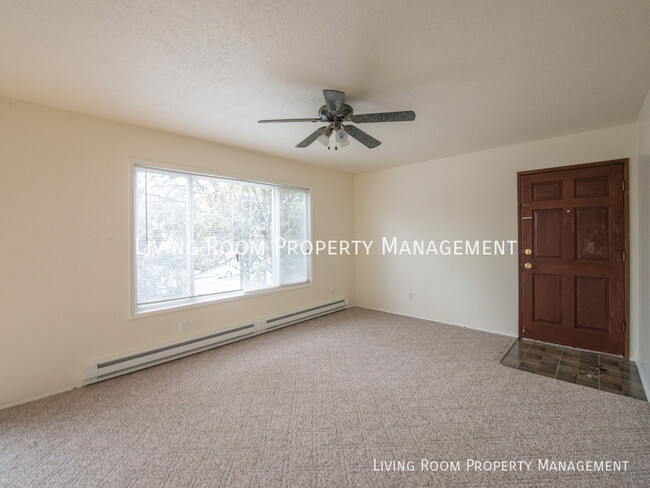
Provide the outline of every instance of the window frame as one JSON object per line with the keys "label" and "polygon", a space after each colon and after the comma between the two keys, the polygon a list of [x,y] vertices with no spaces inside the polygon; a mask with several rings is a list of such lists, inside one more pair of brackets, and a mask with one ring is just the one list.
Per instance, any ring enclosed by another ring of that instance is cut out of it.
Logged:
{"label": "window frame", "polygon": [[[181,175],[213,178],[273,187],[277,189],[287,189],[298,190],[306,192],[306,239],[312,241],[312,187],[293,183],[265,180],[243,176],[213,172],[204,168],[198,168],[177,164],[170,164],[138,159],[131,159],[129,166],[130,199],[129,203],[130,239],[130,318],[137,318],[147,315],[157,314],[223,302],[237,300],[313,286],[312,275],[312,253],[307,254],[307,280],[299,282],[286,284],[281,284],[278,277],[276,285],[248,290],[241,290],[166,300],[148,304],[138,304],[137,289],[137,259],[138,239],[136,226],[137,180],[136,172],[139,168],[170,173],[177,173]],[[278,272],[274,268],[274,275]],[[275,211],[279,214],[279,208]]]}

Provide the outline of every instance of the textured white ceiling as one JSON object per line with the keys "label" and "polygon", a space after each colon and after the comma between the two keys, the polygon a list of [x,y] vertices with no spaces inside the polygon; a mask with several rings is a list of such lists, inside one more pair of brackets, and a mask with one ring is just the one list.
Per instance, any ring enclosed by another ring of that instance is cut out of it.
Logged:
{"label": "textured white ceiling", "polygon": [[[650,0],[391,0],[230,0],[103,0],[0,0],[0,95],[203,138],[302,161],[357,172],[634,122],[650,84]],[[384,143],[371,151],[355,141],[341,151],[328,151],[317,142],[305,150],[293,147],[319,126],[314,124],[258,125],[258,118],[313,117],[322,103],[322,88],[342,90],[357,113],[414,109],[417,115],[415,122],[361,125],[363,129]]]}

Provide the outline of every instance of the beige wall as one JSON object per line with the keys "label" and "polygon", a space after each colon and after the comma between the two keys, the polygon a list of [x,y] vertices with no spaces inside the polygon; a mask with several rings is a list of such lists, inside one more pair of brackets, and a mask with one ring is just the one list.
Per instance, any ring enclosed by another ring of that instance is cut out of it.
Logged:
{"label": "beige wall", "polygon": [[[171,312],[129,320],[130,280],[129,250],[130,246],[130,158],[184,165],[219,173],[312,187],[313,239],[351,239],[353,234],[353,179],[350,175],[207,142],[0,98],[0,267],[3,273],[0,282],[0,407],[81,385],[83,365],[224,329],[329,301],[333,295],[354,300],[354,274],[352,258],[319,256],[313,259],[313,286]],[[189,319],[190,333],[180,336],[179,320]]]}
{"label": "beige wall", "polygon": [[650,90],[641,109],[637,122],[637,130],[639,173],[638,187],[639,193],[639,256],[639,277],[640,309],[638,347],[638,366],[646,387],[646,391],[650,393]]}
{"label": "beige wall", "polygon": [[[383,235],[408,240],[517,240],[517,171],[630,157],[631,247],[631,355],[636,358],[639,326],[638,267],[639,260],[638,231],[636,138],[635,126],[631,125],[408,165],[355,176],[355,238],[380,241]],[[356,259],[356,297],[358,305],[516,336],[518,327],[517,279],[517,256],[387,256],[377,253]],[[409,290],[413,292],[413,301],[408,298]]]}
{"label": "beige wall", "polygon": [[[631,238],[631,354],[644,362],[646,381],[650,376],[650,335],[648,301],[648,241],[649,198],[642,199],[643,212],[639,212],[638,189],[650,192],[650,103],[647,99],[636,126],[626,126],[469,154],[357,175],[350,175],[212,143],[0,98],[0,262],[3,278],[0,282],[0,408],[80,385],[83,365],[232,327],[323,302],[335,296],[369,307],[512,335],[517,333],[517,256],[497,257],[381,256],[381,236],[395,236],[401,239],[516,239],[516,171],[628,157],[630,164]],[[313,286],[129,319],[130,158],[198,168],[223,174],[312,187],[313,239],[375,239],[371,257],[314,257]],[[178,321],[189,320],[190,332],[181,336]]]}

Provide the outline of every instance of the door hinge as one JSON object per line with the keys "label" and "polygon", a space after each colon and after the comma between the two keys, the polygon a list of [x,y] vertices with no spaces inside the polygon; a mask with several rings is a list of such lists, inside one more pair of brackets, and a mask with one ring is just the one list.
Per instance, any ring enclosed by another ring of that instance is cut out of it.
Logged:
{"label": "door hinge", "polygon": [[623,321],[622,324],[622,332],[625,333],[626,331],[626,321]]}
{"label": "door hinge", "polygon": [[622,180],[622,190],[624,193],[625,189],[625,180]]}
{"label": "door hinge", "polygon": [[626,262],[626,253],[625,249],[622,253],[622,261],[625,262]]}

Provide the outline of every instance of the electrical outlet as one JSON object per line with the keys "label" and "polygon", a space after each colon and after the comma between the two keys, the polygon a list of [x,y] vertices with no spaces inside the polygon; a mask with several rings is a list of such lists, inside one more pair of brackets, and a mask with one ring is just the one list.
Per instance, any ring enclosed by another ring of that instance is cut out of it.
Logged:
{"label": "electrical outlet", "polygon": [[408,299],[411,300],[415,299],[414,298],[414,293],[411,291],[409,291],[408,295]]}
{"label": "electrical outlet", "polygon": [[187,333],[189,328],[189,325],[188,320],[184,320],[180,322],[180,332],[183,333]]}

